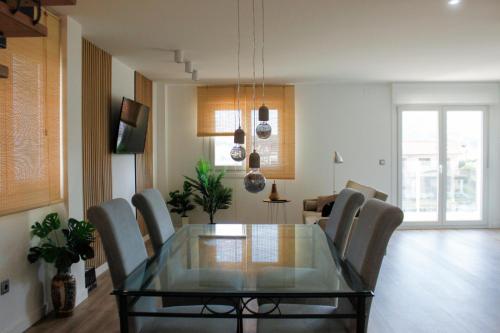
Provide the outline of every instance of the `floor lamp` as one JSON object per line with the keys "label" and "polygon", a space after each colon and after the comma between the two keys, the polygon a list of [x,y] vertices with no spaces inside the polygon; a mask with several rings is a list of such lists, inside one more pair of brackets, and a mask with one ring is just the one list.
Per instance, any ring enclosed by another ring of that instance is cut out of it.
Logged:
{"label": "floor lamp", "polygon": [[334,152],[333,161],[333,194],[337,193],[336,192],[336,166],[337,164],[341,164],[344,162],[342,157],[340,153],[336,151]]}

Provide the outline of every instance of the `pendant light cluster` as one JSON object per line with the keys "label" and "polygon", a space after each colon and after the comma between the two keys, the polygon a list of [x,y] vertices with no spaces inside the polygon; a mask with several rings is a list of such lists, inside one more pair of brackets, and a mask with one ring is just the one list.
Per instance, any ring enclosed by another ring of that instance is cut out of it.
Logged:
{"label": "pendant light cluster", "polygon": [[[262,86],[262,105],[258,111],[259,125],[256,127],[256,117],[252,116],[253,122],[253,127],[255,131],[253,138],[253,151],[249,157],[249,166],[250,170],[244,179],[245,189],[252,193],[257,193],[265,189],[266,179],[260,170],[260,156],[256,150],[256,137],[263,139],[268,139],[271,135],[272,127],[268,124],[269,118],[269,110],[264,103],[265,93],[264,48],[264,0],[262,0]],[[237,0],[238,49],[237,56],[238,79],[237,86],[237,97],[238,127],[234,133],[234,141],[235,145],[231,151],[231,158],[236,161],[243,161],[246,156],[244,145],[245,134],[241,127],[240,90],[240,41],[241,37],[240,32],[240,0]],[[255,73],[256,69],[255,59],[256,55],[256,33],[255,0],[252,0],[253,26],[253,85],[252,83],[253,96],[252,100],[253,102],[252,113],[256,108],[256,77]]]}
{"label": "pendant light cluster", "polygon": [[234,133],[234,142],[235,146],[231,150],[230,154],[232,159],[235,161],[240,162],[244,160],[246,156],[246,151],[244,146],[245,142],[245,133],[241,127],[241,120],[240,97],[240,51],[241,47],[240,36],[240,0],[237,0],[237,29],[238,33],[237,40],[238,40],[237,45],[237,103],[238,123],[238,127]]}

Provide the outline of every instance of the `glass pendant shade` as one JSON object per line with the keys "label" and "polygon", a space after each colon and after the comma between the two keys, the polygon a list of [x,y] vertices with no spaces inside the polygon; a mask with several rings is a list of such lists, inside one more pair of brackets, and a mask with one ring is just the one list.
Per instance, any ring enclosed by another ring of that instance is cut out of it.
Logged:
{"label": "glass pendant shade", "polygon": [[256,131],[257,136],[261,139],[267,139],[271,136],[272,132],[272,129],[270,125],[266,122],[262,122],[257,126]]}
{"label": "glass pendant shade", "polygon": [[234,133],[234,141],[235,145],[231,150],[230,154],[232,159],[235,161],[239,162],[244,160],[246,156],[246,151],[243,145],[244,145],[245,137],[245,132],[239,127]]}
{"label": "glass pendant shade", "polygon": [[244,181],[245,188],[248,192],[255,193],[261,192],[265,187],[266,183],[266,179],[260,171],[260,156],[255,150],[250,154],[249,161],[250,172],[245,176]]}
{"label": "glass pendant shade", "polygon": [[237,144],[231,149],[230,153],[231,157],[234,161],[240,162],[244,160],[246,156],[246,151],[244,147],[239,144]]}

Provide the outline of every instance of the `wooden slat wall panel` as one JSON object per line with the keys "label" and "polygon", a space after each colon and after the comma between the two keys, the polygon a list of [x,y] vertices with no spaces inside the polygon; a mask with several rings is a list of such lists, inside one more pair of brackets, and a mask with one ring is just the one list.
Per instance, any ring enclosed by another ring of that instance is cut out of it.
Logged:
{"label": "wooden slat wall panel", "polygon": [[[149,107],[150,111],[149,116],[147,135],[144,154],[136,154],[136,192],[140,192],[145,189],[153,187],[153,148],[152,133],[153,129],[152,104],[152,81],[148,79],[138,72],[135,72],[135,100]],[[143,236],[147,234],[147,230],[143,218],[137,210],[137,218],[141,232]]]}
{"label": "wooden slat wall panel", "polygon": [[[112,173],[111,169],[110,132],[111,88],[111,56],[83,38],[82,80],[83,154],[83,180],[84,208],[85,214],[89,207],[99,204],[112,198]],[[98,267],[106,262],[105,255],[99,235],[96,233],[96,241],[94,245],[95,258],[86,262],[86,267]]]}

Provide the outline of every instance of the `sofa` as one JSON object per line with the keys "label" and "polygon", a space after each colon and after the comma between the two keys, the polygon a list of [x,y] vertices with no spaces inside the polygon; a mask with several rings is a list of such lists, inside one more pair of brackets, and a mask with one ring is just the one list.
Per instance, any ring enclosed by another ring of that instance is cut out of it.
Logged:
{"label": "sofa", "polygon": [[[321,196],[315,199],[307,199],[303,200],[303,224],[313,224],[320,223],[326,219],[322,217],[322,206],[320,207],[317,205],[324,205],[324,204],[335,200],[336,194],[328,196]],[[375,198],[383,201],[387,201],[388,195],[385,193],[377,190],[371,187],[356,182],[352,180],[349,180],[344,188],[348,188],[356,190],[362,193],[365,197],[365,201],[371,198]]]}

